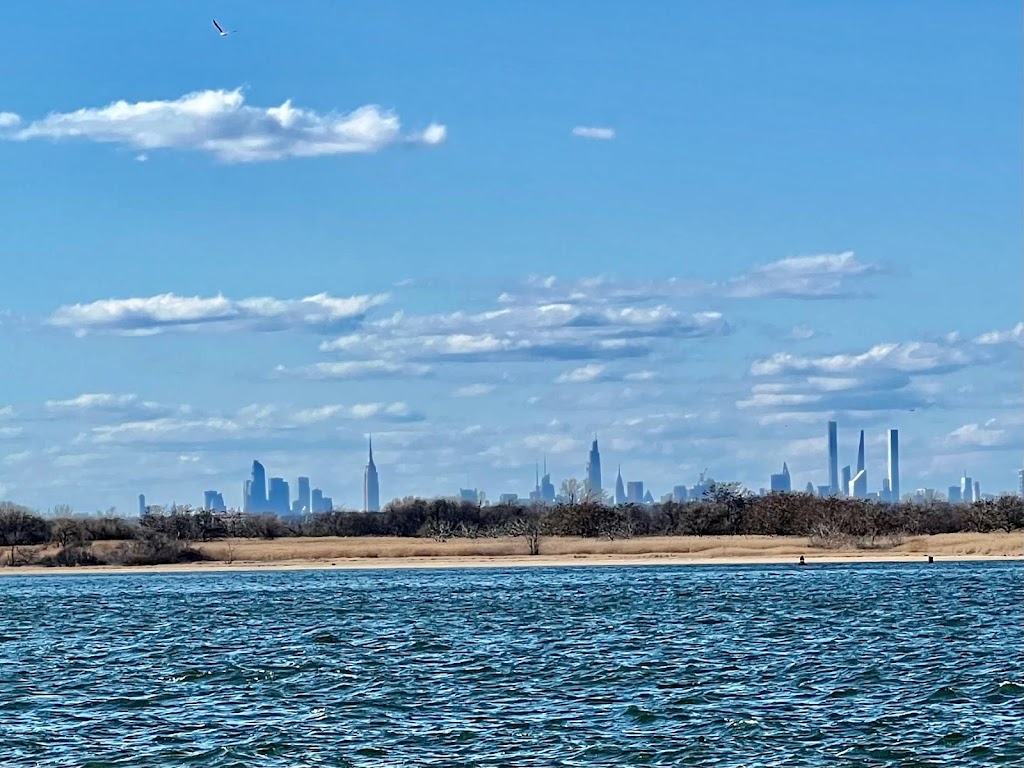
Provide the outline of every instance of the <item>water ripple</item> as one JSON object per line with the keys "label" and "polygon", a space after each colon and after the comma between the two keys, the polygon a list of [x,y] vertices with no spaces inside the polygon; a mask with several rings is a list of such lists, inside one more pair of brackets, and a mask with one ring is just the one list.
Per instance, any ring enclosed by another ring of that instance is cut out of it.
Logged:
{"label": "water ripple", "polygon": [[1020,564],[964,564],[809,567],[627,568],[366,572],[305,572],[6,578],[0,581],[0,757],[4,766],[279,768],[423,766],[898,766],[979,766],[1024,764],[1024,610]]}

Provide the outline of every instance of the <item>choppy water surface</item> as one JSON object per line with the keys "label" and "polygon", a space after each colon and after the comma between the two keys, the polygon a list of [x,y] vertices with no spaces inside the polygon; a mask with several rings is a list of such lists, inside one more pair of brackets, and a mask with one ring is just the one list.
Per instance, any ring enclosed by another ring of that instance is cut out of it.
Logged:
{"label": "choppy water surface", "polygon": [[935,565],[622,568],[0,577],[0,764],[7,766],[283,766],[824,766],[1024,765],[1024,573],[1019,563]]}

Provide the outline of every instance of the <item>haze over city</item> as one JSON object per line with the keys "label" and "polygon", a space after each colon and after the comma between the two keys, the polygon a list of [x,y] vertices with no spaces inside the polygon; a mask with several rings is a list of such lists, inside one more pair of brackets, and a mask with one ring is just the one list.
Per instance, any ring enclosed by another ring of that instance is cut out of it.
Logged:
{"label": "haze over city", "polygon": [[339,506],[361,507],[368,435],[372,433],[382,499],[486,489],[489,498],[533,490],[534,466],[545,458],[554,478],[584,477],[590,440],[598,433],[607,477],[642,479],[657,497],[710,473],[757,491],[786,463],[796,487],[829,484],[827,421],[838,421],[842,466],[856,464],[857,436],[864,429],[871,492],[886,474],[887,429],[899,429],[903,493],[958,484],[965,468],[985,492],[1016,491],[1024,443],[1022,384],[1019,9],[935,5],[922,36],[918,9],[886,7],[884,22],[858,4],[803,7],[798,15],[745,4],[634,6],[597,2],[586,13],[551,3],[414,5],[389,1],[335,9],[310,24],[267,6],[225,2],[217,18],[241,19],[239,34],[219,38],[200,3],[156,7],[113,1],[101,17],[84,4],[63,4],[42,35],[31,3],[0,7],[0,68],[32,74],[0,82],[0,250],[4,255],[0,348],[10,371],[0,391],[0,497],[31,506],[134,511],[140,491],[155,503],[199,503],[210,488],[237,507],[254,457],[283,479],[307,477]]}

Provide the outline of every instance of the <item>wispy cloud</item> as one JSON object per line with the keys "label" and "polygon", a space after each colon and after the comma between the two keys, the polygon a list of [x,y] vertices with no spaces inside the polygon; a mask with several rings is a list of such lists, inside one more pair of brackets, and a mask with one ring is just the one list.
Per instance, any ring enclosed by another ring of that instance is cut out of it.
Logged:
{"label": "wispy cloud", "polygon": [[436,315],[410,316],[400,313],[388,319],[366,323],[357,331],[323,343],[320,350],[355,357],[383,356],[396,360],[463,362],[614,359],[645,356],[657,340],[706,338],[728,334],[732,328],[718,312],[682,312],[667,306],[644,307],[640,306],[610,307],[587,302],[552,304],[522,304],[474,314],[459,312]]}
{"label": "wispy cloud", "polygon": [[102,107],[52,113],[31,123],[11,112],[0,113],[0,138],[18,141],[37,139],[65,140],[70,139],[116,144],[139,150],[181,149],[209,153],[221,161],[234,163],[272,161],[290,158],[374,152],[395,145],[438,145],[446,139],[446,126],[434,123],[419,132],[403,133],[397,114],[374,105],[362,106],[346,114],[322,113],[293,106],[290,99],[275,107],[247,106],[242,89],[194,91],[177,99],[133,102],[121,100]]}
{"label": "wispy cloud", "polygon": [[1024,434],[1022,434],[1022,421],[1019,417],[1010,420],[993,418],[981,423],[976,422],[964,424],[948,433],[944,441],[944,447],[954,452],[965,451],[1020,450],[1024,445]]}
{"label": "wispy cloud", "polygon": [[277,440],[280,436],[309,434],[308,430],[333,421],[368,421],[380,423],[410,423],[424,420],[424,415],[404,402],[372,402],[347,405],[333,404],[298,409],[274,404],[253,404],[239,409],[233,413],[202,413],[186,410],[176,415],[151,418],[130,418],[119,423],[96,426],[76,439],[77,443],[106,443],[129,444],[137,443],[164,444],[177,448],[184,446],[205,446],[216,443],[265,438]]}
{"label": "wispy cloud", "polygon": [[577,137],[596,140],[611,140],[616,137],[616,133],[614,129],[610,127],[588,126],[577,126],[572,129],[572,135]]}
{"label": "wispy cloud", "polygon": [[566,372],[560,375],[555,379],[555,383],[567,384],[592,383],[599,380],[605,375],[606,367],[598,364],[588,364]]}
{"label": "wispy cloud", "polygon": [[965,339],[955,332],[937,340],[879,343],[863,351],[816,356],[776,353],[752,363],[749,373],[760,381],[752,386],[750,396],[737,402],[739,408],[794,414],[805,410],[820,413],[842,411],[871,412],[925,408],[941,404],[940,397],[949,397],[938,382],[940,377],[981,366],[995,366],[1005,363],[1017,355],[1016,349],[1021,343],[1021,334],[1015,329],[986,333],[972,339]]}
{"label": "wispy cloud", "polygon": [[462,398],[480,397],[491,393],[495,387],[488,384],[478,383],[459,387],[453,392],[454,396]]}
{"label": "wispy cloud", "polygon": [[44,403],[45,409],[52,414],[60,416],[78,416],[93,414],[105,416],[116,415],[122,418],[150,418],[177,413],[186,413],[191,410],[188,406],[172,406],[144,400],[135,394],[85,393],[72,398],[63,400],[49,400]]}
{"label": "wispy cloud", "polygon": [[[790,257],[755,266],[732,278],[713,281],[676,277],[647,281],[633,281],[600,276],[593,276],[575,280],[561,280],[554,276],[532,277],[526,281],[527,295],[538,301],[542,296],[547,302],[598,300],[608,303],[621,303],[686,299],[722,299],[743,300],[766,299],[847,299],[867,296],[862,284],[884,271],[880,265],[860,261],[852,251],[840,253]],[[524,299],[519,291],[508,291],[499,298],[502,303],[516,304]]]}
{"label": "wispy cloud", "polygon": [[412,409],[403,401],[393,403],[362,403],[349,406],[343,405],[330,405],[309,409],[300,410],[293,415],[293,423],[304,426],[323,422],[338,418],[364,420],[374,418],[384,421],[395,421],[402,422],[423,420],[423,416]]}
{"label": "wispy cloud", "polygon": [[168,293],[151,297],[103,300],[59,307],[48,320],[49,325],[70,329],[81,335],[91,332],[106,332],[127,335],[149,335],[172,331],[231,331],[235,330],[272,331],[303,329],[319,332],[330,332],[352,326],[364,317],[369,310],[386,302],[388,294],[354,296],[346,298],[337,298],[322,294],[294,300],[286,300],[263,297],[233,300],[220,295],[215,297],[183,296]]}
{"label": "wispy cloud", "polygon": [[355,360],[351,361],[324,362],[290,368],[280,365],[275,368],[276,373],[314,380],[349,380],[420,377],[429,375],[433,369],[428,365],[380,360]]}

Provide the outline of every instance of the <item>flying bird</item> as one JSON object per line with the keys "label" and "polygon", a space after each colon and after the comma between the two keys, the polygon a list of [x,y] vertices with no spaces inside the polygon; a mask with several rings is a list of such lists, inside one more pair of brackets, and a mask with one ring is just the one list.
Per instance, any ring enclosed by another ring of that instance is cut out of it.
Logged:
{"label": "flying bird", "polygon": [[225,31],[218,23],[214,18],[213,20],[213,24],[221,37],[226,37],[230,34],[237,32],[237,30]]}

